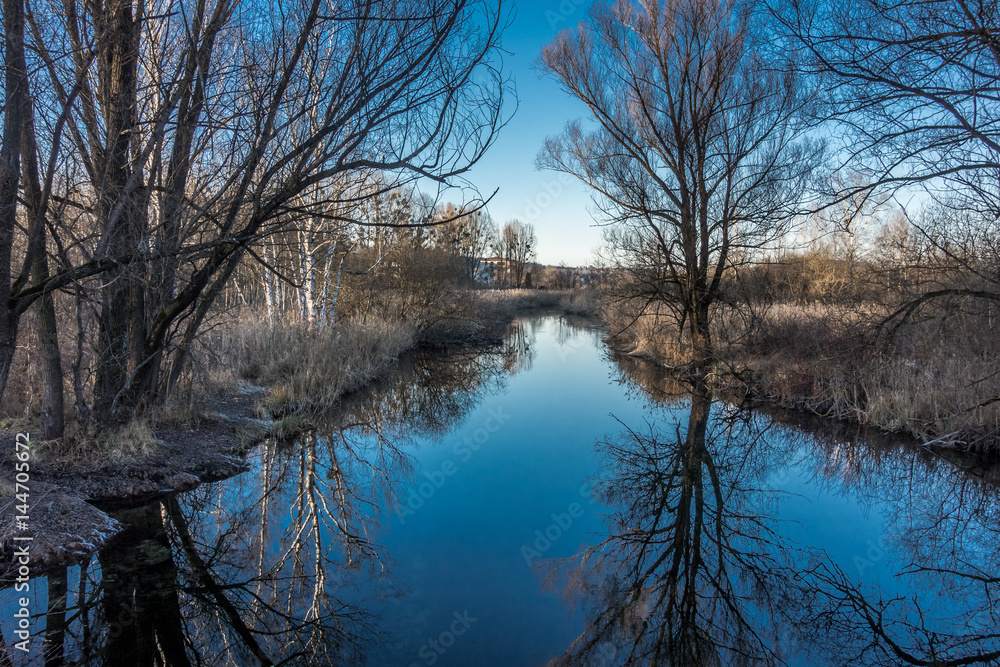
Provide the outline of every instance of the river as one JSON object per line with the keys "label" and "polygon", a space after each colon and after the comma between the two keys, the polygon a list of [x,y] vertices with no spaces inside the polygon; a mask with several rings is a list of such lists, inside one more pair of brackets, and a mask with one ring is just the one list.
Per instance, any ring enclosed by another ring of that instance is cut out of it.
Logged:
{"label": "river", "polygon": [[130,528],[86,562],[32,580],[35,611],[29,655],[13,650],[15,591],[0,591],[0,628],[14,664],[175,665],[343,664],[398,665],[712,665],[716,664],[863,665],[997,664],[1000,659],[1000,509],[996,470],[838,424],[819,424],[751,411],[689,391],[646,363],[613,357],[597,329],[554,315],[516,323],[502,348],[485,352],[413,356],[378,386],[351,397],[317,429],[287,442],[266,442],[253,453],[248,473],[115,515]]}

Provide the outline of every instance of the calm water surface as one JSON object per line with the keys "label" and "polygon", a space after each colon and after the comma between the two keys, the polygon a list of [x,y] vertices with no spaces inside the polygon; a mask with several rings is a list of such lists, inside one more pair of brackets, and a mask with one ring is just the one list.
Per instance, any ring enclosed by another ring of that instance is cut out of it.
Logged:
{"label": "calm water surface", "polygon": [[318,429],[288,442],[268,442],[255,453],[249,473],[150,505],[117,513],[130,529],[88,562],[33,580],[34,632],[29,657],[13,649],[15,592],[0,591],[0,629],[13,664],[178,665],[358,664],[387,665],[851,664],[868,665],[997,664],[1000,659],[1000,518],[996,471],[954,462],[907,444],[863,440],[849,430],[799,428],[690,393],[647,365],[610,358],[598,331],[547,316],[516,325],[503,348],[486,353],[416,357],[379,387],[350,399]]}

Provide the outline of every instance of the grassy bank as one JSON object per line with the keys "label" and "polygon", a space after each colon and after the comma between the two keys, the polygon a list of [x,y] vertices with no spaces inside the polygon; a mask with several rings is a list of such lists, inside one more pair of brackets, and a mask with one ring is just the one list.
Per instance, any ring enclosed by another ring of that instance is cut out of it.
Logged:
{"label": "grassy bank", "polygon": [[[910,323],[891,335],[881,326],[885,310],[874,304],[858,303],[842,304],[779,302],[748,312],[722,308],[717,312],[712,333],[718,359],[708,380],[717,388],[745,393],[761,401],[913,436],[923,441],[981,453],[1000,453],[1000,323],[979,313],[955,312]],[[683,364],[691,355],[684,336],[678,336],[676,324],[665,314],[638,315],[624,308],[605,305],[601,311],[612,345],[626,353],[655,360],[668,365]]]}
{"label": "grassy bank", "polygon": [[234,324],[221,332],[213,343],[217,344],[225,374],[217,380],[234,390],[238,381],[248,381],[271,389],[265,404],[270,415],[278,415],[293,411],[308,411],[331,406],[344,394],[361,388],[386,371],[401,354],[414,347],[417,337],[416,328],[411,324],[400,322],[345,323],[324,331],[298,324],[270,326],[260,323],[260,319],[251,317]]}
{"label": "grassy bank", "polygon": [[342,396],[361,389],[386,373],[401,355],[417,347],[450,348],[495,344],[501,342],[509,324],[514,318],[544,309],[561,307],[572,295],[563,292],[539,290],[471,290],[450,295],[421,317],[411,319],[351,318],[321,330],[308,324],[280,322],[272,326],[258,313],[250,313],[213,333],[204,342],[216,358],[212,366],[223,370],[215,374],[213,381],[216,386],[233,392],[241,381],[269,388],[264,408],[272,417],[320,412],[335,406]]}
{"label": "grassy bank", "polygon": [[882,314],[861,308],[807,307],[785,304],[774,308],[762,322],[760,333],[752,338],[744,353],[735,357],[737,363],[752,370],[757,392],[771,399],[824,414],[855,420],[884,430],[907,433],[923,440],[983,452],[1000,452],[1000,337],[994,322],[968,313],[956,313],[947,318],[930,318],[902,328],[891,337],[879,325]]}

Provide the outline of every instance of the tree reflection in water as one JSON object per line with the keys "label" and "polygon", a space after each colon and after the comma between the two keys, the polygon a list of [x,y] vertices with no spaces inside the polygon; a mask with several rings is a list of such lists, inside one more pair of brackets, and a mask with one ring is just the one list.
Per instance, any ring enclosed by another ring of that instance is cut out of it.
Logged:
{"label": "tree reflection in water", "polygon": [[772,663],[779,659],[773,647],[776,624],[770,622],[785,586],[781,551],[775,548],[776,530],[771,518],[774,496],[760,488],[774,452],[767,451],[763,431],[752,429],[754,422],[737,411],[711,416],[713,402],[703,390],[694,394],[685,422],[649,423],[640,431],[626,426],[620,435],[601,444],[604,474],[594,488],[609,510],[609,537],[576,558],[569,577],[589,598],[588,627],[559,662],[563,664],[633,664],[698,665]]}
{"label": "tree reflection in water", "polygon": [[[770,417],[712,401],[702,388],[681,403],[683,388],[656,369],[627,360],[618,368],[668,416],[637,430],[626,425],[618,435],[600,444],[603,471],[594,488],[609,512],[607,538],[572,559],[550,563],[549,585],[570,587],[587,611],[587,627],[556,664],[633,664],[674,665],[762,664],[953,665],[1000,664],[1000,506],[996,470],[964,470],[910,445],[865,444],[837,429],[809,434],[785,428]],[[791,466],[814,473],[807,487],[831,489],[877,509],[887,520],[876,557],[892,559],[891,572],[873,583],[847,573],[818,546],[797,545],[784,537],[786,525],[776,520],[778,501],[792,500],[773,491],[774,476]]]}
{"label": "tree reflection in water", "polygon": [[826,458],[815,466],[823,480],[882,508],[886,516],[885,536],[873,548],[874,554],[858,554],[858,570],[874,566],[869,557],[892,553],[899,563],[891,588],[883,581],[862,586],[853,575],[828,560],[817,560],[809,569],[796,573],[798,597],[790,600],[789,615],[802,634],[808,634],[816,654],[837,655],[841,664],[872,665],[967,665],[1000,664],[1000,494],[995,468],[958,467],[927,452],[917,454],[902,447],[876,449],[848,442],[819,441]]}
{"label": "tree reflection in water", "polygon": [[373,389],[347,398],[336,413],[316,420],[322,425],[292,442],[268,441],[255,452],[252,471],[222,483],[204,485],[192,492],[117,513],[129,529],[100,552],[95,560],[68,571],[76,586],[67,605],[65,570],[47,576],[49,601],[44,645],[46,665],[85,664],[124,666],[181,665],[361,664],[368,648],[381,640],[377,618],[369,610],[372,602],[396,593],[389,562],[377,542],[382,518],[413,468],[405,447],[418,437],[443,433],[477,405],[485,391],[497,391],[512,371],[530,367],[531,337],[520,330],[505,346],[489,352],[418,356]]}

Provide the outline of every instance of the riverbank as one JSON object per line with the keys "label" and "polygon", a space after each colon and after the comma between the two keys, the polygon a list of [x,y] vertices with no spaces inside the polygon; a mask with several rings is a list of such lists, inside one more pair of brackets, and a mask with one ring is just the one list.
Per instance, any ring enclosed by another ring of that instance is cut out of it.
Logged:
{"label": "riverbank", "polygon": [[[853,423],[911,437],[925,443],[990,457],[1000,455],[1000,354],[996,333],[983,327],[993,327],[979,318],[958,314],[948,321],[923,321],[901,329],[891,337],[879,328],[880,314],[858,306],[781,303],[744,318],[732,312],[719,317],[712,331],[717,348],[715,365],[704,379],[715,391],[743,397],[754,402]],[[691,372],[685,362],[689,351],[668,325],[658,325],[654,317],[640,317],[628,328],[622,314],[604,308],[600,314],[609,332],[608,343],[618,352],[658,363],[680,375]]]}
{"label": "riverbank", "polygon": [[63,443],[39,443],[29,423],[20,422],[0,432],[0,510],[6,518],[0,538],[0,578],[9,578],[14,561],[13,520],[16,505],[15,440],[18,431],[32,434],[28,509],[32,572],[68,564],[94,551],[122,529],[106,511],[143,504],[157,497],[195,488],[202,483],[228,478],[246,470],[246,455],[267,437],[287,438],[307,426],[311,415],[335,408],[343,397],[359,391],[389,374],[403,356],[419,347],[442,351],[499,344],[513,319],[548,309],[558,309],[567,298],[567,293],[540,290],[483,290],[464,295],[461,309],[447,305],[432,318],[416,322],[375,320],[342,322],[323,331],[301,324],[268,325],[265,318],[249,313],[206,335],[200,344],[212,350],[212,371],[183,404],[151,414],[147,420],[128,424],[115,432]]}
{"label": "riverbank", "polygon": [[343,395],[368,385],[394,364],[401,354],[416,348],[447,350],[500,344],[510,323],[517,317],[560,306],[571,297],[570,293],[541,290],[478,290],[461,293],[436,304],[432,311],[418,319],[361,318],[338,324],[336,337],[307,323],[273,327],[252,315],[220,331],[207,340],[217,358],[214,366],[222,371],[216,374],[216,383],[236,388],[241,381],[270,388],[264,407],[269,415],[281,418],[320,412],[333,408]]}
{"label": "riverbank", "polygon": [[[105,454],[83,451],[84,443],[74,443],[72,451],[57,452],[54,444],[32,441],[26,512],[14,508],[21,503],[16,494],[14,471],[15,433],[8,431],[0,433],[0,489],[0,511],[6,519],[0,543],[0,578],[6,579],[11,570],[14,545],[12,539],[14,514],[28,516],[27,529],[18,533],[31,536],[31,573],[71,563],[95,551],[122,528],[108,513],[112,509],[140,504],[162,495],[193,489],[201,483],[224,479],[246,470],[245,454],[270,433],[271,422],[257,417],[257,406],[264,390],[247,388],[244,392],[207,399],[197,407],[197,416],[181,421],[152,424],[143,451],[110,450]],[[133,432],[128,426],[122,431]]]}

